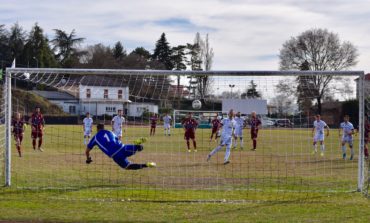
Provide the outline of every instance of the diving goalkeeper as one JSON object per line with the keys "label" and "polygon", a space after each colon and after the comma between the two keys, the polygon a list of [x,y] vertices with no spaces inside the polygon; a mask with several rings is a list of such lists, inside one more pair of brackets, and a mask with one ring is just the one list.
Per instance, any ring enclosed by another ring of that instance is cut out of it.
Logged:
{"label": "diving goalkeeper", "polygon": [[131,163],[127,158],[133,155],[137,152],[143,151],[143,147],[141,144],[147,140],[145,138],[141,138],[135,141],[135,145],[125,145],[120,142],[115,134],[110,131],[104,129],[104,124],[97,124],[97,132],[91,139],[87,146],[85,153],[87,158],[86,163],[90,164],[92,161],[90,153],[94,146],[98,146],[102,152],[111,158],[121,167],[127,170],[136,170],[145,168],[150,167],[154,167],[157,165],[153,162],[149,162],[145,164],[141,164]]}

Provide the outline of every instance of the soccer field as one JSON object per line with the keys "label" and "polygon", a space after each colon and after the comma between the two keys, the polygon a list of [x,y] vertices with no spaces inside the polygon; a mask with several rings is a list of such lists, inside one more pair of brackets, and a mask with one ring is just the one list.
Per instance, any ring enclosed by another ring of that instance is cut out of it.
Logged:
{"label": "soccer field", "polygon": [[[331,134],[326,140],[326,151],[324,157],[312,154],[311,130],[307,129],[264,129],[260,131],[257,152],[250,151],[251,143],[248,129],[244,131],[245,138],[244,149],[232,150],[230,165],[223,166],[224,149],[213,157],[210,162],[206,162],[207,154],[216,146],[215,142],[209,144],[210,129],[198,129],[196,134],[198,145],[198,152],[187,152],[182,129],[173,129],[170,137],[164,136],[162,128],[157,128],[156,136],[149,137],[149,127],[129,127],[123,137],[124,143],[129,143],[138,137],[144,136],[148,137],[148,142],[144,144],[144,150],[130,158],[131,161],[140,162],[153,161],[157,163],[157,168],[134,171],[122,170],[96,147],[92,153],[93,163],[89,165],[85,164],[85,157],[81,126],[61,125],[47,125],[45,132],[44,152],[33,151],[28,127],[23,144],[24,157],[19,158],[14,147],[12,151],[12,187],[0,190],[3,197],[0,219],[11,219],[12,214],[24,206],[36,207],[34,211],[28,211],[25,219],[19,216],[19,220],[35,219],[34,214],[41,210],[46,212],[56,209],[57,211],[71,213],[69,209],[79,206],[93,209],[96,205],[129,208],[132,213],[128,219],[109,218],[104,214],[98,215],[100,211],[107,213],[114,211],[103,208],[95,213],[60,216],[49,213],[36,219],[71,221],[123,221],[127,220],[150,221],[168,221],[172,215],[174,220],[191,219],[205,221],[228,221],[225,217],[215,218],[217,211],[231,211],[231,218],[235,217],[235,221],[246,221],[238,215],[248,217],[252,213],[244,214],[242,208],[253,208],[257,220],[271,219],[276,220],[271,213],[260,213],[260,211],[276,211],[280,208],[286,208],[287,213],[294,212],[302,212],[303,216],[307,214],[305,208],[315,208],[315,204],[332,206],[340,205],[345,210],[354,213],[365,211],[359,220],[370,216],[369,202],[359,193],[355,193],[357,186],[357,137],[355,142],[356,154],[354,161],[343,161],[341,157],[340,142],[337,130],[331,130]],[[174,211],[170,216],[162,212],[157,220],[148,217],[156,211]],[[142,219],[136,217],[135,213],[139,214],[141,210],[147,210]],[[336,209],[332,219],[340,219]],[[361,211],[351,207],[364,205]],[[194,216],[195,212],[200,214],[199,219]],[[208,218],[201,218],[209,215],[213,215]],[[293,208],[288,206],[303,206]]]}

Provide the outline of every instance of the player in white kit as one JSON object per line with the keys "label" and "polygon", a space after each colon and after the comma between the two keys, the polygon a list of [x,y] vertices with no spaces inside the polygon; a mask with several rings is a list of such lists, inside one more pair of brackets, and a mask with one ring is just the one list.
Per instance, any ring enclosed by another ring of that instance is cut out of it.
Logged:
{"label": "player in white kit", "polygon": [[230,161],[229,162],[230,151],[232,144],[233,131],[236,125],[236,123],[233,116],[234,116],[233,110],[231,109],[228,114],[228,118],[224,118],[221,122],[222,133],[221,134],[220,145],[208,154],[207,161],[209,161],[212,156],[216,153],[224,146],[226,146],[226,151],[224,159],[224,165],[228,164]]}
{"label": "player in white kit", "polygon": [[164,126],[164,134],[170,136],[170,130],[172,119],[172,118],[167,112],[163,118]]}
{"label": "player in white kit", "polygon": [[354,155],[353,142],[353,136],[351,136],[355,133],[354,129],[353,124],[349,122],[349,117],[350,116],[346,115],[344,117],[344,122],[340,123],[339,136],[341,136],[341,129],[342,131],[342,136],[341,141],[343,156],[344,161],[346,158],[346,142],[349,145],[351,154],[350,160],[353,160]]}
{"label": "player in white kit", "polygon": [[316,115],[315,117],[316,119],[313,124],[312,134],[313,136],[313,145],[314,149],[313,154],[316,154],[317,152],[317,142],[320,142],[321,152],[320,151],[320,156],[324,156],[325,147],[324,142],[324,131],[325,127],[327,130],[327,134],[325,135],[329,136],[329,128],[327,124],[322,120],[320,115]]}
{"label": "player in white kit", "polygon": [[244,118],[241,117],[241,113],[239,111],[236,115],[235,119],[236,125],[234,131],[234,140],[235,142],[233,148],[236,149],[238,142],[238,137],[240,140],[240,148],[243,149],[243,129],[245,125],[245,121]]}
{"label": "player in white kit", "polygon": [[84,139],[84,143],[86,146],[89,141],[91,136],[93,124],[93,120],[90,116],[90,113],[88,112],[87,111],[86,116],[83,120],[83,125]]}
{"label": "player in white kit", "polygon": [[118,114],[113,118],[111,122],[112,122],[112,130],[114,134],[118,137],[119,141],[121,141],[122,137],[122,127],[125,122],[125,118],[123,117],[122,110],[118,110]]}

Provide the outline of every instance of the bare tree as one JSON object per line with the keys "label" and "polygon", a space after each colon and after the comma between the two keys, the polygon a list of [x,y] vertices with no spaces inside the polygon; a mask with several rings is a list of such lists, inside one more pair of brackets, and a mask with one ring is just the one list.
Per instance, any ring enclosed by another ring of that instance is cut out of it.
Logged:
{"label": "bare tree", "polygon": [[[358,55],[357,48],[349,42],[341,42],[337,34],[330,32],[325,29],[309,29],[298,36],[292,38],[284,43],[279,55],[280,61],[280,70],[301,70],[324,71],[334,71],[345,70],[350,68],[357,64],[357,59]],[[297,79],[298,85],[297,90],[307,98],[316,99],[317,105],[317,112],[321,114],[321,103],[324,95],[328,88],[329,84],[336,77],[325,75],[317,75],[315,76],[305,76],[303,80]]]}

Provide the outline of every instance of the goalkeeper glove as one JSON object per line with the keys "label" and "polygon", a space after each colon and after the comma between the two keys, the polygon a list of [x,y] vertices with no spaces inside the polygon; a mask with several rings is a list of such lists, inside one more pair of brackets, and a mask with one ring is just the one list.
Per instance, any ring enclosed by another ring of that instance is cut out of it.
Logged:
{"label": "goalkeeper glove", "polygon": [[92,161],[91,157],[88,157],[86,161],[86,164],[90,164]]}

